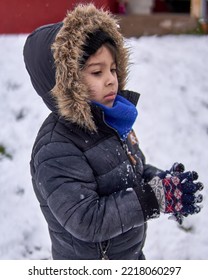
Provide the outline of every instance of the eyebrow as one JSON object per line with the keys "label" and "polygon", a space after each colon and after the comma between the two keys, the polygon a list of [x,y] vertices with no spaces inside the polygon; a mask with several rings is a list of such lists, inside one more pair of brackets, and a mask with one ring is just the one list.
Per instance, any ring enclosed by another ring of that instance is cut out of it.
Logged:
{"label": "eyebrow", "polygon": [[[88,68],[94,66],[102,66],[107,64],[104,62],[100,62],[96,63],[91,63],[85,66]],[[115,61],[111,63],[111,66],[117,63]]]}

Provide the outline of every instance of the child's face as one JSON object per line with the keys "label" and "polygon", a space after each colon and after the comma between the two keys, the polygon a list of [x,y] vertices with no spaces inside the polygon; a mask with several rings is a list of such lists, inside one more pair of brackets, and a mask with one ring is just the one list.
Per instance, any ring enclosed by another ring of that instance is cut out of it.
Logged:
{"label": "child's face", "polygon": [[91,55],[87,61],[85,66],[82,72],[83,81],[87,86],[89,90],[91,100],[98,102],[108,107],[112,107],[118,90],[118,82],[116,68],[116,63],[114,58],[110,50],[104,45],[99,48],[95,54]]}

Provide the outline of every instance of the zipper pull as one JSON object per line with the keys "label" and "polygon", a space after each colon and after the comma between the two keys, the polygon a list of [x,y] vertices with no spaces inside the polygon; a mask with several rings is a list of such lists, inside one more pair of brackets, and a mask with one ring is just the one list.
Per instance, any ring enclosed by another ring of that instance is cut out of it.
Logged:
{"label": "zipper pull", "polygon": [[109,260],[108,256],[106,255],[106,251],[102,251],[102,260]]}
{"label": "zipper pull", "polygon": [[130,152],[126,141],[123,141],[123,147],[130,161],[133,166],[136,166],[137,162],[133,155],[132,156],[131,150]]}
{"label": "zipper pull", "polygon": [[102,247],[102,243],[99,243],[99,245],[101,253],[101,260],[109,260],[109,259],[106,253],[107,253],[108,248],[110,243],[108,240],[106,244],[106,241],[104,245],[104,242]]}
{"label": "zipper pull", "polygon": [[129,158],[131,163],[132,163],[133,166],[136,166],[137,162],[136,160],[131,153],[132,152],[128,152],[127,154]]}

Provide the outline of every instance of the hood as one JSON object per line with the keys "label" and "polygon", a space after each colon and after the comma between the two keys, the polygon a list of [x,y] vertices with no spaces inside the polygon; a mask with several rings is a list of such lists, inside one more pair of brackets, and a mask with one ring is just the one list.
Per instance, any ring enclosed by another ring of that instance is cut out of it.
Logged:
{"label": "hood", "polygon": [[55,84],[55,69],[53,55],[51,50],[51,46],[54,41],[55,37],[57,33],[60,29],[63,23],[52,24],[43,26],[37,29],[28,36],[24,46],[23,52],[25,65],[28,72],[33,86],[37,93],[40,95],[47,106],[51,111],[56,111],[56,104],[54,99],[51,94],[51,90]]}
{"label": "hood", "polygon": [[125,86],[127,75],[127,68],[128,54],[127,50],[124,46],[124,41],[123,37],[119,31],[118,23],[116,19],[110,12],[95,8],[93,4],[79,5],[72,11],[68,12],[62,23],[45,26],[38,29],[28,37],[24,49],[24,54],[26,67],[30,75],[32,83],[37,92],[43,99],[46,104],[52,111],[56,111],[62,117],[67,120],[91,131],[96,131],[96,127],[91,110],[90,99],[89,93],[85,85],[81,83],[80,58],[83,57],[83,46],[87,39],[87,34],[92,33],[99,29],[109,34],[117,45],[117,71],[119,87],[119,91],[123,90]]}
{"label": "hood", "polygon": [[96,9],[92,3],[87,5],[78,5],[75,10],[67,14],[63,22],[63,25],[57,34],[52,48],[53,50],[56,69],[56,83],[52,91],[53,96],[55,97],[60,115],[67,119],[71,122],[75,123],[92,131],[96,129],[91,112],[90,100],[88,91],[84,84],[80,82],[81,78],[79,61],[83,54],[82,46],[85,44],[88,34],[100,29],[106,32],[112,37],[116,44],[118,52],[118,61],[117,70],[119,85],[119,91],[123,89],[125,85],[127,73],[127,59],[128,55],[124,43],[123,37],[118,30],[118,25],[116,20],[113,15],[106,11]]}

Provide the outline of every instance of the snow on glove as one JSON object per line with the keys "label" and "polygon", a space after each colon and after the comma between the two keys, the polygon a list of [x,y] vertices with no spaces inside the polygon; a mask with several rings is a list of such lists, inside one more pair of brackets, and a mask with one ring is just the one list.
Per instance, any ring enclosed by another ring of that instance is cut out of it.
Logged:
{"label": "snow on glove", "polygon": [[164,172],[153,178],[149,183],[153,190],[157,198],[158,202],[160,206],[160,211],[166,213],[177,215],[178,214],[185,216],[196,213],[200,212],[201,207],[196,204],[199,203],[203,200],[203,196],[200,194],[196,196],[196,192],[203,190],[203,184],[199,182],[195,183],[194,181],[198,179],[198,174],[194,171],[190,172],[183,172],[184,170],[183,165],[175,163],[170,171]]}

